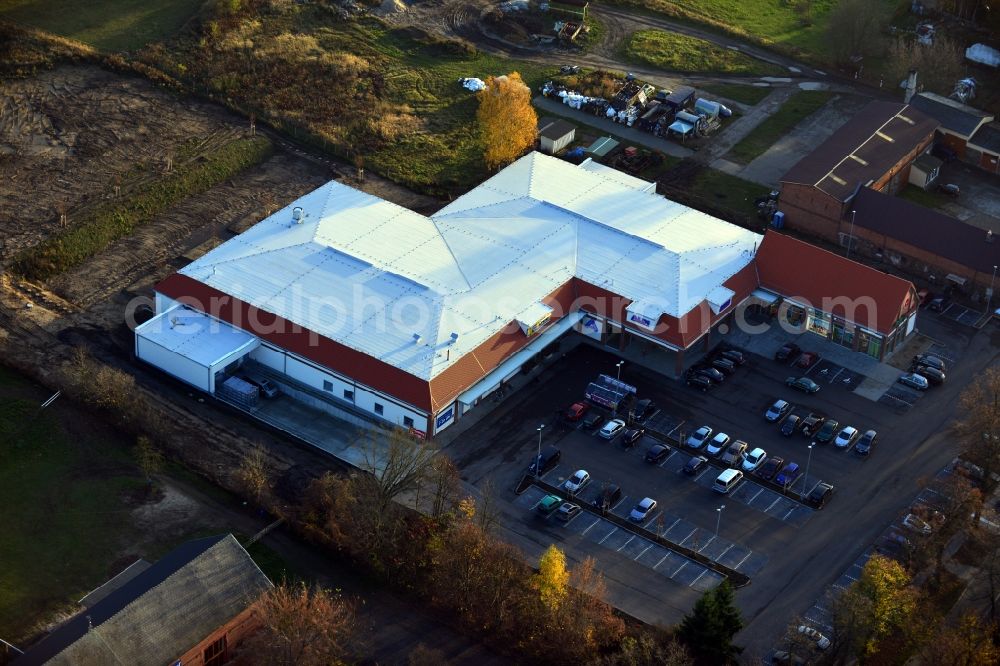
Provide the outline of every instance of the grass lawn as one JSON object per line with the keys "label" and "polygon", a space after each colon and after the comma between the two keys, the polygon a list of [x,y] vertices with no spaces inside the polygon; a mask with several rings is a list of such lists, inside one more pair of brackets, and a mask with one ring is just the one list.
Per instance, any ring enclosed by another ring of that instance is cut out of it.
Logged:
{"label": "grass lawn", "polygon": [[928,191],[922,189],[909,183],[899,194],[899,196],[912,202],[929,208],[936,209],[953,200],[948,196],[933,189]]}
{"label": "grass lawn", "polygon": [[693,195],[715,206],[722,207],[740,216],[755,216],[757,211],[754,203],[755,199],[765,195],[769,192],[769,188],[725,173],[714,169],[705,168],[701,170],[687,187],[688,191]]}
{"label": "grass lawn", "polygon": [[750,105],[755,105],[759,103],[774,90],[769,87],[734,84],[720,84],[706,84],[699,86],[700,90],[713,95],[745,104]]}
{"label": "grass lawn", "polygon": [[656,30],[642,30],[634,33],[623,49],[623,56],[632,62],[650,65],[677,72],[756,76],[788,74],[782,68],[757,60],[739,52],[714,45],[707,41],[680,34]]}
{"label": "grass lawn", "polygon": [[88,44],[105,51],[135,50],[151,42],[163,39],[177,32],[184,24],[204,4],[202,0],[0,0],[0,17],[29,25]]}
{"label": "grass lawn", "polygon": [[748,163],[765,152],[778,140],[785,135],[801,121],[824,106],[834,94],[828,91],[806,90],[796,92],[775,112],[753,130],[727,153],[727,158],[735,162]]}

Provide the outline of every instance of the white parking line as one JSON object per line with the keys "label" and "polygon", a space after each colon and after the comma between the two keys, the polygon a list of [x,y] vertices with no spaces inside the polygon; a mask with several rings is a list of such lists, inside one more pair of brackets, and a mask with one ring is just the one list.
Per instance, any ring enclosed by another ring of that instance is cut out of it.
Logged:
{"label": "white parking line", "polygon": [[785,513],[781,520],[787,520],[790,515],[794,512],[797,507],[793,506]]}
{"label": "white parking line", "polygon": [[660,564],[661,564],[666,560],[669,555],[669,553],[663,556],[652,568],[652,569],[656,570]]}
{"label": "white parking line", "polygon": [[651,548],[652,548],[654,544],[650,543],[650,545],[648,546],[633,559],[637,560],[643,555]]}
{"label": "white parking line", "polygon": [[707,573],[708,569],[703,569],[703,570],[696,578],[693,582],[689,584],[689,587],[693,587],[698,581],[703,576]]}
{"label": "white parking line", "polygon": [[682,421],[670,431],[666,435],[668,439],[679,429],[686,423],[686,421]]}
{"label": "white parking line", "polygon": [[686,559],[669,577],[672,579],[673,578],[689,563]]}
{"label": "white parking line", "polygon": [[677,450],[672,450],[670,453],[663,461],[658,467],[662,468],[673,456],[677,454]]}
{"label": "white parking line", "polygon": [[681,539],[680,545],[682,545],[692,536],[697,532],[697,528],[694,528],[682,541]]}
{"label": "white parking line", "polygon": [[730,544],[726,549],[715,558],[715,561],[718,561],[736,545],[734,544]]}
{"label": "white parking line", "polygon": [[839,375],[843,372],[844,368],[842,366],[834,375],[834,376],[829,379],[829,383],[833,383]]}
{"label": "white parking line", "polygon": [[752,555],[752,551],[751,551],[747,553],[747,554],[740,562],[733,566],[733,569],[736,570]]}
{"label": "white parking line", "polygon": [[709,468],[707,468],[704,470],[694,478],[695,482],[699,481],[701,477],[705,475],[709,470]]}
{"label": "white parking line", "polygon": [[596,518],[592,524],[583,530],[582,535],[586,535],[588,531],[601,522],[602,522],[600,518]]}
{"label": "white parking line", "polygon": [[751,498],[746,502],[748,505],[752,503],[760,494],[764,492],[765,488],[761,486],[756,494],[754,494],[752,498]]}
{"label": "white parking line", "polygon": [[716,539],[716,535],[712,535],[709,540],[704,543],[697,551],[699,553]]}
{"label": "white parking line", "polygon": [[668,533],[674,526],[681,521],[681,518],[677,518],[669,527],[665,529],[664,534]]}
{"label": "white parking line", "polygon": [[615,549],[619,552],[633,540],[636,538],[636,535],[632,535],[624,544],[617,549]]}
{"label": "white parking line", "polygon": [[772,508],[783,498],[781,496],[777,496],[773,501],[764,511],[765,512],[769,511]]}
{"label": "white parking line", "polygon": [[603,544],[605,540],[613,534],[618,531],[619,528],[616,526],[604,537],[597,543],[602,544]]}

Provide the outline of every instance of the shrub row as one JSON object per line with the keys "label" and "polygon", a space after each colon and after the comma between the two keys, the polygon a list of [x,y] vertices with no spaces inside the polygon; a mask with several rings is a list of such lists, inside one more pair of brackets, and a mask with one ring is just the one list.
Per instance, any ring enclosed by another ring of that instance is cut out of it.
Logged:
{"label": "shrub row", "polygon": [[249,167],[261,162],[271,154],[273,147],[269,139],[260,136],[250,139],[237,139],[191,163],[177,166],[172,172],[143,186],[123,200],[101,204],[71,228],[15,256],[13,267],[16,272],[29,279],[42,280],[48,279],[82,263],[105,249],[113,242],[132,233],[137,227],[188,197],[205,191]]}

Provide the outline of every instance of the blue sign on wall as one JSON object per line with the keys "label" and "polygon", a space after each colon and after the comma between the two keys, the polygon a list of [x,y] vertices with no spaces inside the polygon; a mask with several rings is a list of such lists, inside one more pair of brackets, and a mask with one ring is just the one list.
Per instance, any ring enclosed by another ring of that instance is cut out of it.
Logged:
{"label": "blue sign on wall", "polygon": [[440,430],[442,426],[446,424],[453,419],[455,407],[454,404],[445,411],[439,414],[436,419],[435,424],[435,430]]}

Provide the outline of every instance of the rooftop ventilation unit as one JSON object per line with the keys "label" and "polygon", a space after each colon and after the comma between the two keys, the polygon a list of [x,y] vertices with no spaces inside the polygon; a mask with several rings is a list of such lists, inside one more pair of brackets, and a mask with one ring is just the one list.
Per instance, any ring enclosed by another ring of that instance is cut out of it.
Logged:
{"label": "rooftop ventilation unit", "polygon": [[298,224],[302,224],[304,216],[303,209],[302,207],[297,206],[292,209],[292,217],[293,223]]}
{"label": "rooftop ventilation unit", "polygon": [[458,333],[452,332],[450,335],[450,340],[449,344],[453,344],[457,341],[459,336]]}
{"label": "rooftop ventilation unit", "polygon": [[415,344],[419,344],[421,341],[421,335],[418,333],[414,333],[412,336],[413,340]]}

